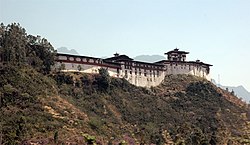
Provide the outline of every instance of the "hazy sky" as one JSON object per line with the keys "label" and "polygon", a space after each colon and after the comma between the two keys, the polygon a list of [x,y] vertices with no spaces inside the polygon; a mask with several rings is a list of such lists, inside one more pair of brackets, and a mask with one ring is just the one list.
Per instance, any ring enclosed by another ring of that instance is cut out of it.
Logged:
{"label": "hazy sky", "polygon": [[214,65],[211,69],[212,76],[217,82],[219,74],[221,84],[226,85],[242,85],[250,91],[250,0],[0,0],[0,21],[6,25],[13,22],[18,22],[26,29],[27,33],[34,35],[40,35],[48,39],[52,44],[56,48],[64,46],[70,49],[76,49],[80,54],[99,57],[110,56],[114,53],[126,54],[132,57],[143,54],[149,55],[156,54],[162,55],[166,52],[171,50],[177,47],[190,53],[187,59],[192,60],[199,59],[204,62],[209,63]]}

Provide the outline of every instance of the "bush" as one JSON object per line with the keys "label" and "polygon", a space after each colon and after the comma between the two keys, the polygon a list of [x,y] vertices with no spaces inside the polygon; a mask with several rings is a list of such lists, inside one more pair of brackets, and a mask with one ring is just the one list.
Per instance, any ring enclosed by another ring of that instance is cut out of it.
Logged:
{"label": "bush", "polygon": [[88,134],[82,134],[82,135],[87,143],[89,145],[96,145],[96,140],[95,136],[92,136]]}
{"label": "bush", "polygon": [[73,77],[64,73],[59,73],[61,72],[57,73],[57,74],[53,76],[58,85],[67,84],[74,84]]}
{"label": "bush", "polygon": [[107,70],[103,68],[99,69],[99,75],[101,76],[97,77],[97,79],[98,89],[103,92],[109,92],[111,79],[110,78],[109,74]]}
{"label": "bush", "polygon": [[92,117],[89,122],[88,122],[91,128],[91,129],[96,130],[100,130],[103,125],[103,120],[102,122],[99,118],[93,117]]}
{"label": "bush", "polygon": [[54,134],[54,143],[58,143],[58,132],[57,130]]}

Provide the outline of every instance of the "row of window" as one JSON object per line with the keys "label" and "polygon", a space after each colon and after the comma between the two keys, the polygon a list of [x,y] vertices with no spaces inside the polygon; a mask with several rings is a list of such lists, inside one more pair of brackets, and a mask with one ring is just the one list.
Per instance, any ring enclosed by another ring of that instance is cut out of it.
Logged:
{"label": "row of window", "polygon": [[[150,71],[149,76],[152,76],[157,77],[155,76],[159,77],[160,76],[160,72],[158,70],[156,73],[154,71],[153,73],[151,72]],[[135,71],[135,75],[137,75],[141,76],[142,74],[142,73],[140,70],[139,72]],[[129,75],[128,74],[128,70],[125,70],[125,76]],[[144,76],[147,76],[149,74],[146,72],[144,72]],[[132,75],[132,71],[130,69],[129,74]]]}
{"label": "row of window", "polygon": [[[150,69],[148,68],[155,69],[162,69],[163,67],[154,66],[150,67],[144,67],[140,66],[142,67],[135,67],[135,69],[137,69],[142,70],[140,69],[145,68]],[[126,65],[125,64],[125,69],[132,69],[132,66]]]}
{"label": "row of window", "polygon": [[174,66],[172,65],[179,66],[177,65],[185,66],[189,66],[191,65],[183,64],[176,64],[178,63],[174,64],[171,63],[170,66]]}
{"label": "row of window", "polygon": [[67,57],[67,60],[75,61],[79,61],[80,63],[80,61],[85,62],[98,63],[102,64],[103,63],[101,59],[97,59],[83,58],[79,58],[71,57]]}
{"label": "row of window", "polygon": [[149,65],[145,64],[133,63],[129,62],[125,62],[125,68],[130,69],[131,69],[132,66],[139,67],[148,68],[157,69],[161,69],[162,67],[161,66]]}
{"label": "row of window", "polygon": [[[186,69],[186,67],[180,67],[180,69]],[[174,69],[178,69],[178,67],[173,67]],[[189,69],[190,70],[191,70],[190,66]]]}

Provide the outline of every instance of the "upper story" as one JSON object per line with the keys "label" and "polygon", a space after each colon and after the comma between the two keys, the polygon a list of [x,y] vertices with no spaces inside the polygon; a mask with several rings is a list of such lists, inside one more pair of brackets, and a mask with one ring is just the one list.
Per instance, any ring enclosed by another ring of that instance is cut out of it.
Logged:
{"label": "upper story", "polygon": [[103,67],[107,67],[116,69],[120,69],[120,64],[115,62],[106,62],[105,59],[93,57],[77,55],[65,54],[61,53],[57,53],[56,56],[56,62],[58,63],[62,63],[66,64],[64,63],[78,64],[78,65],[80,64],[91,65]]}
{"label": "upper story", "polygon": [[167,55],[167,59],[170,61],[186,61],[186,55],[190,53],[189,52],[181,51],[180,52],[178,48],[175,49],[164,54]]}
{"label": "upper story", "polygon": [[164,66],[163,64],[155,63],[151,63],[139,61],[137,61],[133,59],[126,55],[119,55],[117,52],[116,54],[115,52],[114,57],[106,58],[105,61],[108,62],[119,63],[123,69],[140,70],[151,70],[162,71],[164,70]]}

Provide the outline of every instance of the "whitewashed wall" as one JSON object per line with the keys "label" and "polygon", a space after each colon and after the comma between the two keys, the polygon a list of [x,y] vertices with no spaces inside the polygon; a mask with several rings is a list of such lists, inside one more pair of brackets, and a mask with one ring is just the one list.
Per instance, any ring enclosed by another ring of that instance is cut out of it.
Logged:
{"label": "whitewashed wall", "polygon": [[[165,76],[165,72],[163,71],[159,71],[159,75],[158,76],[156,70],[154,76],[153,70],[150,74],[150,70],[146,70],[146,71],[143,69],[142,68],[140,72],[138,68],[136,71],[134,67],[131,69],[125,69],[124,65],[122,65],[119,77],[122,78],[124,78],[129,82],[134,85],[143,87],[147,87],[156,86],[158,85],[164,80]],[[144,75],[145,71],[147,75],[146,76]],[[140,73],[141,71],[141,75]]]}
{"label": "whitewashed wall", "polygon": [[[113,77],[117,77],[118,76],[117,73],[117,69],[113,68],[101,67],[102,66],[93,65],[85,64],[69,63],[65,62],[61,63],[60,62],[56,62],[55,68],[58,69],[60,68],[63,63],[65,65],[65,69],[60,71],[67,72],[75,72],[90,73],[95,74],[100,72],[98,71],[100,68],[104,68],[108,70],[109,75]],[[78,66],[81,66],[81,70],[79,72]]]}
{"label": "whitewashed wall", "polygon": [[176,64],[178,65],[174,64],[170,65],[171,64],[165,64],[167,68],[166,74],[188,74],[204,78],[210,81],[211,77],[210,79],[210,74],[207,74],[207,69],[201,65],[182,64]]}

